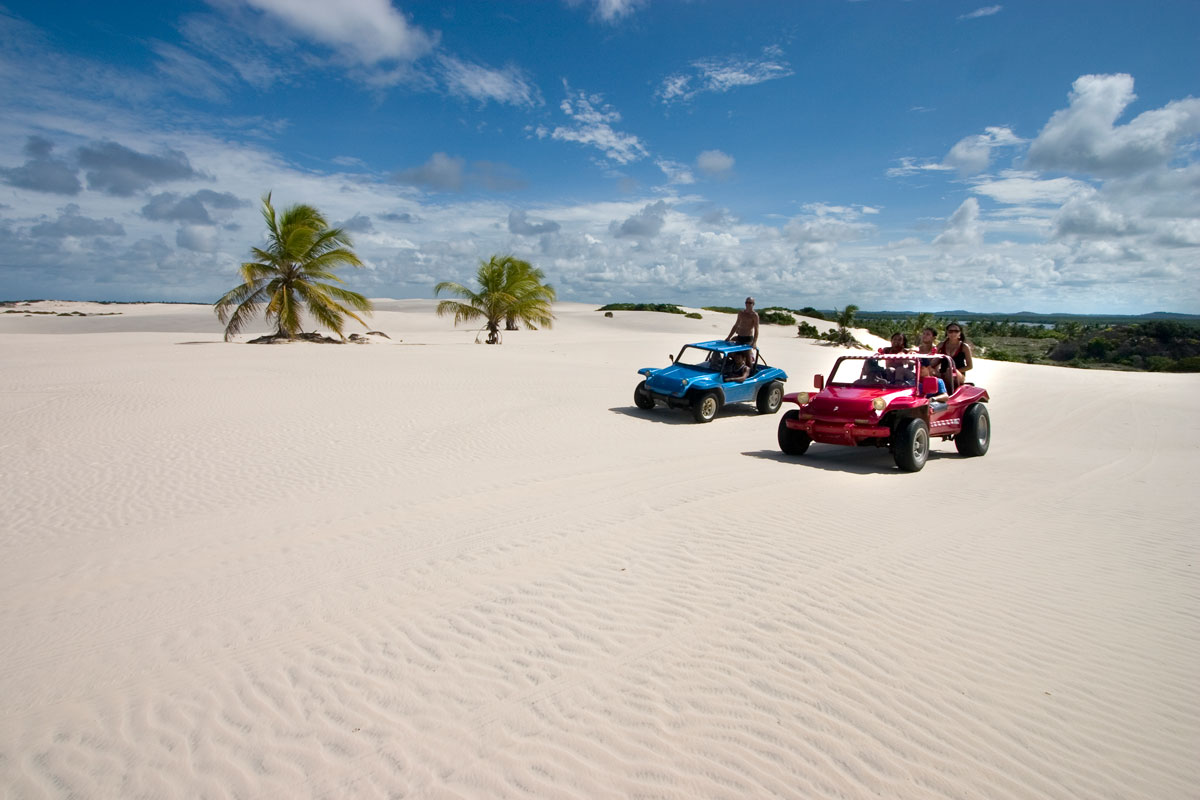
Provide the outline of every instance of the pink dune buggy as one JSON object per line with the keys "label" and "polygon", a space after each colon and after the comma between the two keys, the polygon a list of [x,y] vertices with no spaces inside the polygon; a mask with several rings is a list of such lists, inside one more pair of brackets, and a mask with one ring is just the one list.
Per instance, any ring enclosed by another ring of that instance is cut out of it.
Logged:
{"label": "pink dune buggy", "polygon": [[931,436],[953,441],[962,456],[983,456],[990,445],[990,419],[985,403],[990,399],[986,390],[966,382],[947,395],[938,382],[952,380],[952,363],[945,355],[877,354],[866,356],[844,356],[837,360],[827,382],[822,375],[814,376],[815,392],[786,393],[783,400],[800,406],[785,413],[778,426],[778,443],[784,454],[803,455],[812,442],[837,445],[889,447],[900,470],[920,471],[928,459]]}

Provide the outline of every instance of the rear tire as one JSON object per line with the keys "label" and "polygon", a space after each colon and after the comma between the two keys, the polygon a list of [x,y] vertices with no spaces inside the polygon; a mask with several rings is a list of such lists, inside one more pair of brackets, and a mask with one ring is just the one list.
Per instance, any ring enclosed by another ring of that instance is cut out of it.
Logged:
{"label": "rear tire", "polygon": [[773,381],[759,391],[756,403],[757,410],[761,414],[772,414],[777,413],[781,406],[783,394],[783,384],[778,381]]}
{"label": "rear tire", "polygon": [[990,445],[990,418],[986,407],[980,403],[975,403],[969,407],[964,414],[961,431],[954,439],[958,452],[965,457],[973,457],[985,455]]}
{"label": "rear tire", "polygon": [[807,450],[812,440],[805,431],[795,430],[787,426],[788,420],[797,420],[799,416],[799,410],[790,410],[782,416],[778,429],[777,437],[779,446],[782,452],[788,455],[803,455]]}
{"label": "rear tire", "polygon": [[695,421],[699,423],[704,423],[711,422],[718,412],[720,408],[720,402],[718,393],[710,391],[699,395],[692,401],[692,411]]}
{"label": "rear tire", "polygon": [[655,406],[655,401],[646,388],[646,383],[643,381],[636,386],[634,393],[634,402],[637,407],[644,410],[652,410]]}
{"label": "rear tire", "polygon": [[913,472],[920,471],[924,466],[928,457],[929,449],[929,436],[928,427],[924,420],[914,417],[900,423],[897,428],[893,445],[894,458],[898,467],[903,470]]}

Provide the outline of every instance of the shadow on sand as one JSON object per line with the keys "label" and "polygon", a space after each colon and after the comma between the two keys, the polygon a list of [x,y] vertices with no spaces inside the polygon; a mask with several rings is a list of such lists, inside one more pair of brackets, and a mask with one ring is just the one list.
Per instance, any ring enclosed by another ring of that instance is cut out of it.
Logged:
{"label": "shadow on sand", "polygon": [[[635,406],[617,407],[609,408],[610,412],[638,419],[665,424],[701,424],[695,422],[690,411],[684,408],[673,409],[660,405],[652,410],[642,410]],[[722,418],[751,417],[761,416],[751,404],[738,403],[727,406],[722,409],[710,424],[720,424]]]}
{"label": "shadow on sand", "polygon": [[[827,446],[817,445],[802,456],[789,456],[777,450],[743,451],[744,456],[780,462],[806,468],[865,475],[900,475],[909,474],[897,467],[890,452],[886,448]],[[955,458],[957,454],[930,452],[927,463],[946,458]]]}

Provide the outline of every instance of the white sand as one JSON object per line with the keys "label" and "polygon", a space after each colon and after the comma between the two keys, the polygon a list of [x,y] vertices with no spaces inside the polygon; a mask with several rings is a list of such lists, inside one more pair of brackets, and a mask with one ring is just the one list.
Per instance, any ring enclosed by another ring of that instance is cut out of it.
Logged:
{"label": "white sand", "polygon": [[[1197,579],[1196,466],[1200,463],[1199,376],[1113,373],[979,362],[973,378],[991,391],[994,440],[986,458],[964,460],[940,441],[923,473],[898,473],[886,451],[815,446],[802,458],[783,458],[774,442],[778,418],[735,407],[705,426],[678,411],[633,409],[637,367],[661,365],[683,342],[725,336],[732,318],[705,312],[705,320],[622,312],[607,320],[591,306],[560,303],[554,331],[508,333],[501,348],[470,344],[476,335],[432,314],[432,301],[383,301],[371,325],[394,340],[355,346],[225,344],[206,306],[61,306],[122,315],[73,319],[0,314],[0,788],[9,798],[398,797],[1196,798],[1200,778],[1200,584]],[[789,371],[793,392],[830,367],[836,352],[775,327],[763,334],[764,357]]]}

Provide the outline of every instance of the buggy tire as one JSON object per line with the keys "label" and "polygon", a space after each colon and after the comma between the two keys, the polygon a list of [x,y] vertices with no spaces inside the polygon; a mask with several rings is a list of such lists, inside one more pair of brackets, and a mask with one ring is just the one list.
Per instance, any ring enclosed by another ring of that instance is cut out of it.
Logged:
{"label": "buggy tire", "polygon": [[988,451],[990,444],[990,418],[986,407],[981,403],[976,403],[969,406],[964,414],[960,433],[955,436],[954,441],[958,452],[965,457],[972,457],[983,456]]}
{"label": "buggy tire", "polygon": [[644,410],[652,410],[655,406],[655,401],[646,388],[646,383],[643,381],[636,386],[634,393],[634,402],[637,407]]}
{"label": "buggy tire", "polygon": [[718,393],[713,391],[708,391],[698,395],[693,399],[691,407],[694,420],[699,423],[707,423],[712,421],[715,417],[720,409],[720,399]]}
{"label": "buggy tire", "polygon": [[920,471],[924,466],[928,457],[930,443],[928,426],[923,419],[914,417],[902,421],[898,424],[893,444],[893,453],[896,464],[902,470],[912,472]]}
{"label": "buggy tire", "polygon": [[792,429],[787,426],[788,420],[795,420],[799,418],[799,410],[788,410],[781,419],[778,429],[777,438],[779,446],[782,452],[788,455],[804,455],[812,441],[808,434],[802,431]]}
{"label": "buggy tire", "polygon": [[756,401],[756,405],[757,409],[760,414],[773,414],[778,412],[782,404],[782,400],[784,385],[778,381],[772,381],[759,391]]}

